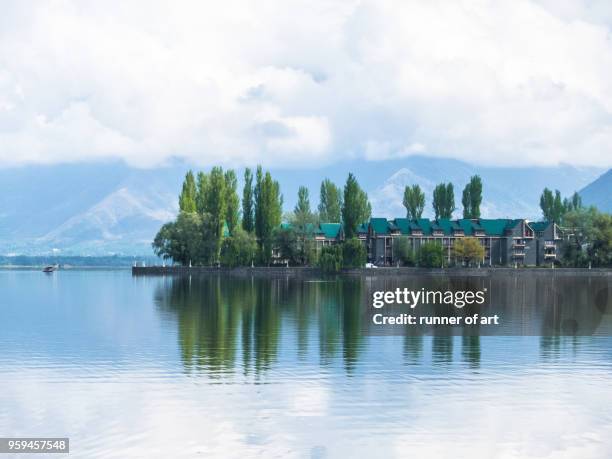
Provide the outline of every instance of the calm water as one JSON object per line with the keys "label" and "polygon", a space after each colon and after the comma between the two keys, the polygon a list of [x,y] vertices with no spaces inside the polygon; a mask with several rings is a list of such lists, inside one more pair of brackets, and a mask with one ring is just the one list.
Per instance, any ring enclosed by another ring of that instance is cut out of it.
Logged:
{"label": "calm water", "polygon": [[[612,458],[612,338],[605,336],[371,336],[365,333],[360,302],[368,281],[345,279],[331,282],[270,279],[132,277],[127,271],[61,271],[50,275],[25,271],[0,271],[0,436],[68,436],[71,440],[71,457],[164,458],[203,457],[302,457],[593,458]],[[534,286],[520,279],[507,305],[517,304],[525,314],[537,314],[538,306],[530,300]],[[578,300],[589,296],[594,284],[565,280]],[[597,321],[608,322],[610,312],[604,310]]]}

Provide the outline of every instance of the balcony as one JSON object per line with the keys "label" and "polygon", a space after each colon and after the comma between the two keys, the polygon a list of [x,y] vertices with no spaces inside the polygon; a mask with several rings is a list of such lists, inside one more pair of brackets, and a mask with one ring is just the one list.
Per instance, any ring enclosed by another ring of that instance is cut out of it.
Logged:
{"label": "balcony", "polygon": [[513,252],[512,255],[513,258],[523,258],[525,257],[525,253],[523,252]]}
{"label": "balcony", "polygon": [[556,258],[556,254],[554,253],[545,253],[544,256],[545,259],[552,259]]}
{"label": "balcony", "polygon": [[555,247],[555,242],[553,241],[544,241],[544,247]]}
{"label": "balcony", "polygon": [[523,248],[526,246],[525,241],[519,240],[514,240],[513,244],[512,245],[513,248]]}

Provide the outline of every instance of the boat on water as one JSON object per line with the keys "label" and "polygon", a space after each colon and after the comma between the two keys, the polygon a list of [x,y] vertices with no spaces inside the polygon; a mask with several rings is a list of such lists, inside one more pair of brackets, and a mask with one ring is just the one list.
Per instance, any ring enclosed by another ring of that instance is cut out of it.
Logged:
{"label": "boat on water", "polygon": [[50,273],[55,271],[57,270],[59,266],[57,265],[47,265],[49,266],[45,266],[42,271],[46,273]]}

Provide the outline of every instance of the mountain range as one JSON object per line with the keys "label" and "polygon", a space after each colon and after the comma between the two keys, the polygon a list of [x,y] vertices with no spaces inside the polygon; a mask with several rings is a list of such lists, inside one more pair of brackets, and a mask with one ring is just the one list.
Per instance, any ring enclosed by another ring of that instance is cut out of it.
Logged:
{"label": "mountain range", "polygon": [[[151,169],[133,168],[119,162],[28,166],[0,169],[0,254],[20,254],[33,255],[54,253],[66,255],[106,255],[110,254],[147,255],[151,253],[150,242],[160,226],[174,217],[178,209],[177,198],[187,165],[179,164]],[[418,183],[426,193],[426,216],[431,216],[431,193],[437,183],[451,181],[455,187],[455,202],[460,206],[461,192],[471,175],[480,174],[484,184],[482,210],[483,217],[512,217],[539,218],[539,196],[543,188],[559,189],[564,197],[580,189],[585,204],[592,204],[611,212],[612,172],[597,168],[579,168],[567,165],[555,167],[518,167],[505,168],[478,166],[451,159],[415,156],[407,158],[380,162],[366,161],[343,162],[300,170],[272,169],[273,176],[279,181],[283,192],[285,212],[291,210],[295,204],[298,186],[305,185],[311,190],[311,207],[316,208],[321,180],[327,176],[341,186],[350,170],[369,194],[375,216],[393,217],[406,215],[401,201],[405,185]]]}

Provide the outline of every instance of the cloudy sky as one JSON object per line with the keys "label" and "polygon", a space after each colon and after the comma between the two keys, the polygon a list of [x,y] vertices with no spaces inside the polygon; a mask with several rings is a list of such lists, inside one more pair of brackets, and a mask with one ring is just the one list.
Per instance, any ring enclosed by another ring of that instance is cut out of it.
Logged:
{"label": "cloudy sky", "polygon": [[154,2],[125,2],[52,1],[48,2],[4,1],[0,18],[0,166],[118,158],[138,166],[153,166],[178,158],[203,165],[218,163],[236,166],[257,163],[295,167],[353,159],[379,160],[417,154],[455,157],[482,164],[505,165],[570,164],[612,166],[612,8],[607,1],[404,1],[360,1]]}

